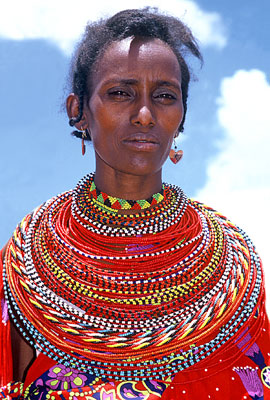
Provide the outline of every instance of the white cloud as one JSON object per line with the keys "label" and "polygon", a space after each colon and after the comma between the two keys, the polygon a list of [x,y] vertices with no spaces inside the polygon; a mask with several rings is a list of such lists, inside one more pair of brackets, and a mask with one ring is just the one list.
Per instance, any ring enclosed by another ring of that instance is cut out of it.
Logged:
{"label": "white cloud", "polygon": [[223,48],[226,44],[226,38],[225,31],[220,14],[213,12],[209,12],[203,11],[193,0],[167,0],[164,5],[164,0],[120,0],[113,2],[106,0],[100,0],[96,2],[90,2],[90,0],[77,0],[76,2],[68,0],[11,0],[9,1],[3,1],[0,6],[0,36],[13,39],[43,38],[51,40],[56,43],[65,51],[69,52],[82,32],[84,27],[88,20],[95,20],[105,15],[111,15],[114,13],[127,8],[140,8],[146,6],[156,6],[162,10],[183,19],[191,28],[202,45],[214,46],[218,48]]}
{"label": "white cloud", "polygon": [[270,123],[270,86],[264,73],[256,69],[248,71],[242,70],[237,71],[232,77],[223,79],[221,85],[221,95],[217,102],[218,106],[217,116],[219,123],[224,130],[225,135],[223,140],[219,142],[220,153],[216,158],[210,161],[208,168],[208,180],[204,188],[197,193],[195,197],[217,209],[245,230],[254,242],[263,260],[268,290],[268,306],[270,312],[270,264],[269,241],[270,214],[269,210],[270,204]]}

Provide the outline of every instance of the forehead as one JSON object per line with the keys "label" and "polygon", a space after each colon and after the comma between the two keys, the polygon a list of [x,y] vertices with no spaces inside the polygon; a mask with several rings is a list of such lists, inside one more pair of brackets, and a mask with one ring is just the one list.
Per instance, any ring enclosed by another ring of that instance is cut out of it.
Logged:
{"label": "forehead", "polygon": [[173,80],[181,81],[181,70],[177,58],[169,46],[159,39],[127,38],[120,41],[112,43],[106,50],[97,64],[93,79],[94,86],[106,79],[121,77],[127,78],[131,76],[137,78],[146,77],[150,74],[154,78],[167,80],[169,78]]}

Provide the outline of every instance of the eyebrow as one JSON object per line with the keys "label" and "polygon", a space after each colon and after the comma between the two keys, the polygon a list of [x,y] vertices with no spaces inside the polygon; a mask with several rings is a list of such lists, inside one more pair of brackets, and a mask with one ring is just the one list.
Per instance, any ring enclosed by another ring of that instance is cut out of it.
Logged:
{"label": "eyebrow", "polygon": [[129,79],[111,79],[104,82],[104,86],[105,85],[113,83],[121,84],[126,85],[131,85],[138,84],[139,81],[135,79],[131,79],[131,78]]}
{"label": "eyebrow", "polygon": [[164,86],[173,87],[179,90],[181,89],[181,85],[180,85],[177,83],[171,81],[159,80],[157,82],[159,86]]}
{"label": "eyebrow", "polygon": [[[105,85],[113,83],[116,83],[122,85],[135,85],[139,83],[140,82],[136,79],[130,78],[128,79],[111,79],[104,82]],[[156,82],[158,86],[162,86],[173,87],[178,90],[181,90],[181,86],[177,83],[175,83],[171,81],[161,80],[157,80],[157,82]]]}

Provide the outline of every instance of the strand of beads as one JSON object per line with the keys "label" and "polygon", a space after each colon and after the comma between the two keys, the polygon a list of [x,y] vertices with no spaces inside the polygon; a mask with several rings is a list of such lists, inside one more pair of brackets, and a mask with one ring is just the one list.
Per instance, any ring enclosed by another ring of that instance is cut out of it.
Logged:
{"label": "strand of beads", "polygon": [[[56,197],[37,210],[29,224],[22,224],[17,230],[7,252],[5,288],[12,319],[28,340],[57,361],[112,379],[139,379],[149,377],[163,379],[212,355],[219,348],[227,349],[244,328],[262,298],[260,264],[248,239],[235,227],[219,215],[199,204],[187,200],[180,190],[164,184],[164,199],[155,207],[141,211],[137,217],[115,214],[105,203],[103,211],[85,189],[81,190],[82,184],[91,178],[87,177],[77,187],[73,194],[67,193]],[[196,343],[196,354],[187,358],[179,350],[186,352]],[[171,219],[169,224],[163,221],[168,215]]]}
{"label": "strand of beads", "polygon": [[114,210],[143,210],[151,207],[158,204],[164,200],[164,192],[162,187],[161,192],[154,194],[150,198],[141,200],[132,200],[122,199],[112,196],[106,194],[102,192],[97,188],[93,179],[85,179],[85,183],[83,188],[84,194],[85,192],[85,197],[89,198],[91,202],[96,204],[100,207],[106,208],[112,212]]}
{"label": "strand of beads", "polygon": [[98,207],[89,195],[87,189],[93,180],[93,175],[88,175],[80,181],[74,191],[74,195],[72,205],[72,212],[75,219],[82,225],[98,234],[119,236],[120,235],[131,236],[144,234],[148,233],[153,234],[170,227],[172,222],[181,218],[185,210],[187,199],[181,189],[175,186],[165,185],[164,190],[164,201],[159,203],[159,207],[155,207],[136,214],[125,215],[117,213],[113,210],[107,207],[106,209]]}

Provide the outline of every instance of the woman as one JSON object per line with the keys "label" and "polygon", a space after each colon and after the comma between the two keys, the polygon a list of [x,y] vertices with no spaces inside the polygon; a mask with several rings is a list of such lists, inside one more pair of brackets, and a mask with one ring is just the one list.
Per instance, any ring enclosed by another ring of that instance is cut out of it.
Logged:
{"label": "woman", "polygon": [[[264,287],[260,260],[247,236],[224,217],[199,203],[187,199],[180,188],[162,183],[161,170],[168,155],[175,164],[181,157],[181,152],[171,149],[174,139],[183,129],[187,105],[189,70],[183,56],[187,50],[200,59],[201,55],[191,32],[179,20],[145,9],[123,11],[109,19],[87,27],[72,64],[73,90],[66,102],[70,125],[76,127],[75,135],[82,138],[82,153],[86,152],[84,140],[92,139],[96,158],[96,171],[82,179],[74,190],[55,197],[39,207],[19,224],[3,253],[3,281],[1,297],[2,324],[1,328],[2,398],[53,399],[199,399],[270,399],[269,330],[264,303]],[[10,342],[13,350],[13,378]],[[7,383],[14,379],[25,383]],[[37,355],[33,360],[32,352],[35,347]]]}

